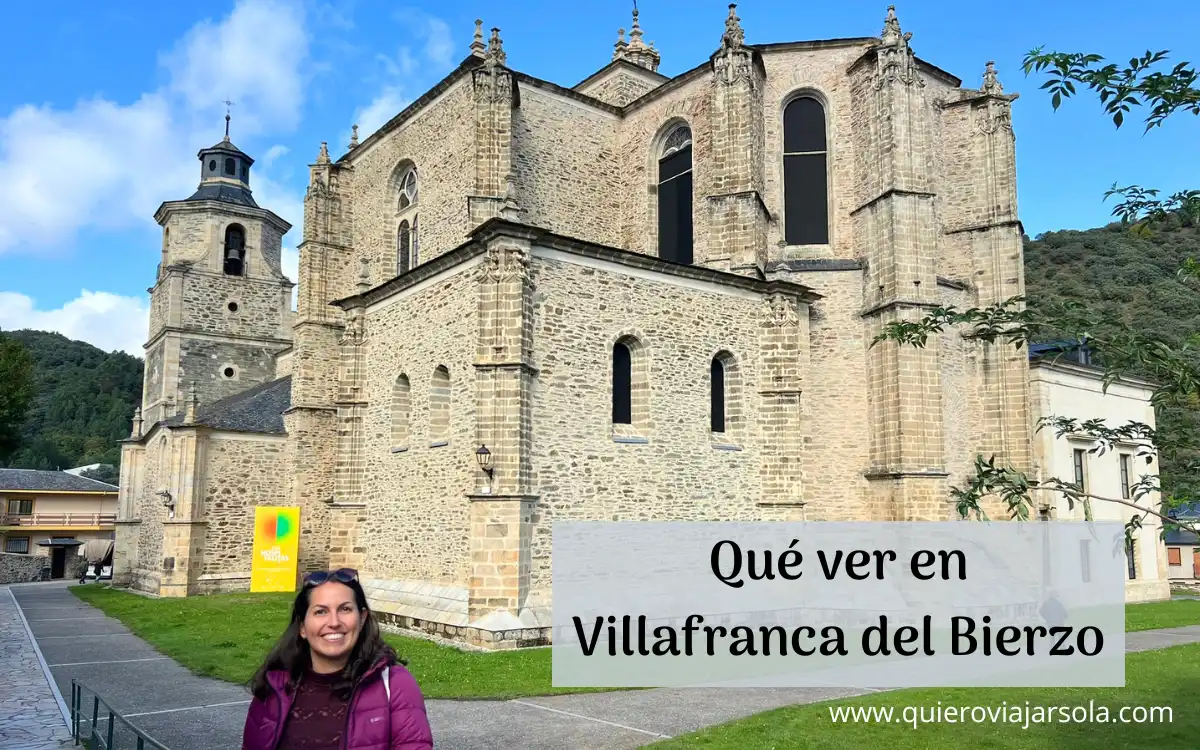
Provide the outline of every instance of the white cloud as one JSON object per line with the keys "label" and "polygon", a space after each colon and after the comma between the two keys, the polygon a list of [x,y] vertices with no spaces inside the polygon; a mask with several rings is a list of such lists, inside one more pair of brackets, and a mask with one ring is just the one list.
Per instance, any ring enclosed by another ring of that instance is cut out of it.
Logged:
{"label": "white cloud", "polygon": [[383,91],[368,105],[356,111],[355,120],[359,127],[359,136],[360,140],[372,134],[409,104],[410,100],[403,95],[399,86],[394,85],[385,87]]}
{"label": "white cloud", "polygon": [[239,133],[256,132],[277,126],[288,130],[298,124],[304,97],[304,77],[301,73],[301,64],[307,55],[309,41],[304,26],[304,9],[299,4],[274,0],[245,0],[237,5],[228,17],[219,23],[207,20],[194,25],[173,50],[162,56],[161,62],[171,73],[170,91],[180,95],[192,110],[199,113],[215,113],[224,109],[223,101],[231,96],[237,111]]}
{"label": "white cloud", "polygon": [[149,308],[147,299],[86,290],[81,290],[80,296],[53,310],[38,310],[34,299],[16,292],[0,292],[0,330],[32,329],[58,332],[71,339],[85,341],[106,351],[120,350],[140,358],[143,354],[142,346],[147,336],[149,321]]}
{"label": "white cloud", "polygon": [[448,24],[439,18],[411,8],[396,12],[395,18],[413,38],[413,44],[400,45],[393,58],[380,54],[375,58],[382,72],[383,85],[371,102],[355,111],[354,123],[358,124],[360,141],[368,137],[413,101],[411,92],[432,82],[428,79],[434,76],[440,77],[452,63],[455,47]]}
{"label": "white cloud", "polygon": [[[185,196],[193,190],[200,175],[194,152],[217,141],[227,96],[235,102],[235,141],[296,126],[303,105],[308,39],[302,5],[276,0],[240,0],[229,16],[218,22],[207,20],[195,25],[160,61],[171,75],[167,85],[126,105],[103,99],[82,100],[69,110],[25,105],[0,122],[0,252],[44,253],[68,243],[85,227],[108,229],[148,226],[160,201]],[[262,175],[255,176],[256,183],[265,184]]]}

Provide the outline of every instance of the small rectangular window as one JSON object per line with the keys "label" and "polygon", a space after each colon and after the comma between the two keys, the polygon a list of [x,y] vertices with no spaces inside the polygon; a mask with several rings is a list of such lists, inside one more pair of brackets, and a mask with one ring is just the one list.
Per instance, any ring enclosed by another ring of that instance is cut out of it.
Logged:
{"label": "small rectangular window", "polygon": [[1127,542],[1126,552],[1128,567],[1128,578],[1133,581],[1137,576],[1136,551],[1135,541],[1131,539]]}
{"label": "small rectangular window", "polygon": [[29,554],[29,537],[8,537],[5,541],[4,551],[8,553],[19,554]]}
{"label": "small rectangular window", "polygon": [[1130,462],[1131,456],[1128,454],[1120,454],[1120,479],[1122,499],[1130,499],[1131,495],[1130,474]]}
{"label": "small rectangular window", "polygon": [[1087,492],[1085,464],[1085,455],[1086,451],[1083,449],[1074,449],[1073,453],[1074,459],[1074,482],[1083,492]]}
{"label": "small rectangular window", "polygon": [[1177,547],[1168,548],[1168,565],[1177,566],[1181,565],[1181,550]]}
{"label": "small rectangular window", "polygon": [[9,499],[7,512],[11,515],[31,515],[33,511],[33,501],[30,499]]}

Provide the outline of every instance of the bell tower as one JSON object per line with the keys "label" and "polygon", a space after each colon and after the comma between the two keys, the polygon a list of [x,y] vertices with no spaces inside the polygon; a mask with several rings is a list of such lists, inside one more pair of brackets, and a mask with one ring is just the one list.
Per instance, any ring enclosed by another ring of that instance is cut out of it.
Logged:
{"label": "bell tower", "polygon": [[198,152],[202,172],[197,190],[185,200],[163,202],[154,218],[163,227],[161,257],[151,294],[151,311],[145,359],[142,411],[144,431],[180,412],[192,387],[201,406],[275,379],[277,354],[292,345],[291,291],[294,285],[281,270],[282,239],[292,225],[255,202],[250,186],[250,171],[254,160],[229,141],[229,118],[226,114],[225,139]]}

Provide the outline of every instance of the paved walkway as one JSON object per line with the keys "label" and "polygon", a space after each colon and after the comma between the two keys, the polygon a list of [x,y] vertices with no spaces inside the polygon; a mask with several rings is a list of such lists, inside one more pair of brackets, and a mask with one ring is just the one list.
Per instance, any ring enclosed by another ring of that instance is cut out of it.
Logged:
{"label": "paved walkway", "polygon": [[[248,697],[243,687],[195,676],[136,637],[118,621],[77,600],[62,583],[17,586],[12,589],[60,692],[69,697],[72,678],[101,688],[105,699],[152,737],[173,750],[240,747]],[[487,748],[521,748],[525,750],[625,750],[779,707],[860,695],[867,691],[840,689],[652,689],[503,700],[429,700],[428,708],[438,750],[483,750]],[[1126,634],[1126,651],[1142,651],[1200,641],[1200,625]],[[41,678],[42,702],[51,707],[45,714],[62,722],[46,697],[46,681]],[[36,655],[25,659],[32,667],[32,676],[40,678]],[[5,595],[0,589],[0,622],[4,622]],[[59,745],[18,745],[23,748],[55,748]],[[21,633],[24,648],[30,641]],[[5,725],[0,718],[0,738]]]}
{"label": "paved walkway", "polygon": [[20,748],[24,750],[54,750],[65,747],[74,747],[67,726],[66,717],[49,684],[21,612],[7,586],[0,586],[0,748]]}

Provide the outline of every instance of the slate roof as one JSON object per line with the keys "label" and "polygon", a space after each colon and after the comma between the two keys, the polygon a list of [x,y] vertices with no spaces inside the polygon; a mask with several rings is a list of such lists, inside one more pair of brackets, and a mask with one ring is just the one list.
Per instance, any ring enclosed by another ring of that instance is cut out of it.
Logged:
{"label": "slate roof", "polygon": [[248,188],[224,183],[212,183],[201,185],[186,201],[197,201],[212,200],[255,208],[259,207]]}
{"label": "slate roof", "polygon": [[1200,542],[1200,537],[1193,533],[1182,529],[1169,530],[1165,535],[1164,543],[1168,545],[1194,545]]}
{"label": "slate roof", "polygon": [[252,163],[253,159],[243,151],[226,138],[214,145],[205,149],[201,149],[198,153],[202,155],[212,152],[218,152],[238,155],[245,158],[245,160]]}
{"label": "slate roof", "polygon": [[27,491],[116,492],[120,489],[114,485],[60,471],[1,468],[0,473],[0,491]]}
{"label": "slate roof", "polygon": [[[291,375],[250,388],[245,391],[207,405],[203,404],[198,405],[195,423],[221,430],[267,434],[285,434],[283,412],[291,406]],[[184,423],[183,415],[175,415],[163,423],[168,426],[178,426]]]}

